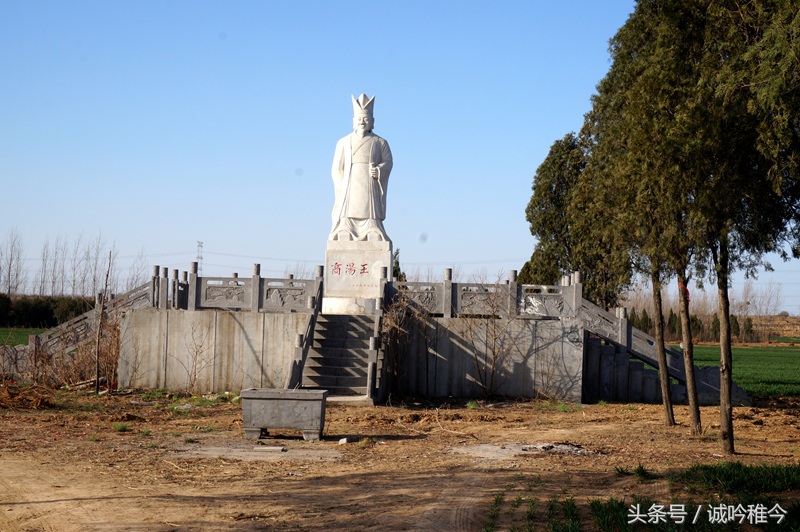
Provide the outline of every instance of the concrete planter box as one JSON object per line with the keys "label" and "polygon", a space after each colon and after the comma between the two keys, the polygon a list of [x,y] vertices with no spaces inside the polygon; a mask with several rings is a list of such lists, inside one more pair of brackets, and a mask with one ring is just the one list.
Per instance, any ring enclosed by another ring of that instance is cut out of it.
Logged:
{"label": "concrete planter box", "polygon": [[303,431],[303,439],[308,440],[317,440],[321,439],[324,427],[327,390],[307,390],[299,389],[293,390],[261,388],[249,388],[241,391],[241,395],[243,410],[243,425],[245,437],[251,439],[259,439],[263,431],[272,428],[298,429]]}

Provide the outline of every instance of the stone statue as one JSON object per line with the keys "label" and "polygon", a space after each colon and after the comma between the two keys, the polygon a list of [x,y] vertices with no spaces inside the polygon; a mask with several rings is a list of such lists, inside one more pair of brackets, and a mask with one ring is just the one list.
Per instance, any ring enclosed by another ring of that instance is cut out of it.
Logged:
{"label": "stone statue", "polygon": [[328,240],[353,241],[390,241],[383,226],[386,210],[386,195],[389,177],[392,167],[392,155],[387,141],[372,133],[374,121],[373,116],[374,96],[369,100],[364,93],[357,98],[352,97],[354,112],[353,124],[354,132],[341,139],[337,143],[333,160],[332,171],[335,193],[335,199],[332,215],[332,229]]}

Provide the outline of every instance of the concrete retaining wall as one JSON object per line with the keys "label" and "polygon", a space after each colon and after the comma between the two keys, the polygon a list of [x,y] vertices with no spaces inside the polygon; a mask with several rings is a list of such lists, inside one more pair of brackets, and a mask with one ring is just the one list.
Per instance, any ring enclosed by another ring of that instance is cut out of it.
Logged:
{"label": "concrete retaining wall", "polygon": [[192,312],[176,310],[141,309],[128,312],[121,323],[121,340],[118,376],[120,387],[160,388],[198,392],[237,390],[248,388],[283,388],[294,356],[295,339],[306,327],[307,315],[303,313],[263,313],[212,311]]}
{"label": "concrete retaining wall", "polygon": [[532,397],[539,394],[580,402],[581,398],[583,363],[583,330],[574,319],[545,320],[462,318],[429,318],[419,322],[412,334],[411,344],[402,363],[404,371],[400,378],[401,388],[408,393],[436,397],[479,397],[488,393],[513,397]]}
{"label": "concrete retaining wall", "polygon": [[[284,387],[293,360],[297,335],[304,332],[307,314],[211,311],[191,312],[178,310],[141,309],[128,312],[121,324],[121,349],[118,380],[122,387],[161,388],[199,392]],[[580,402],[583,361],[583,331],[573,319],[547,320],[463,318],[427,318],[414,329],[403,364],[404,371],[399,384],[406,392],[433,397],[482,397],[486,392],[513,397],[532,397],[538,393]]]}

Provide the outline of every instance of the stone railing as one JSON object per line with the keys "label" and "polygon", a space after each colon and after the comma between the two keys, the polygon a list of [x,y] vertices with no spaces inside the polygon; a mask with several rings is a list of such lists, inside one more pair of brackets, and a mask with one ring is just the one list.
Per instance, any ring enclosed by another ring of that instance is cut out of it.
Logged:
{"label": "stone railing", "polygon": [[[451,270],[446,269],[443,282],[417,282],[393,283],[393,293],[402,295],[409,304],[433,316],[452,317],[508,317],[539,320],[571,318],[580,320],[584,329],[611,342],[623,346],[629,354],[654,367],[658,367],[656,343],[653,337],[629,326],[624,309],[615,309],[615,313],[608,312],[582,298],[581,275],[577,272],[562,278],[559,285],[524,285],[516,283],[516,272],[512,271],[507,281],[494,283],[457,283],[451,281]],[[681,382],[685,382],[682,352],[666,347],[669,375]]]}
{"label": "stone railing", "polygon": [[254,272],[251,278],[229,277],[201,277],[197,275],[197,263],[193,263],[190,272],[184,271],[179,280],[177,268],[168,278],[169,268],[155,266],[150,281],[139,286],[120,296],[112,296],[105,298],[99,293],[95,308],[71,320],[37,335],[29,336],[28,353],[33,354],[63,354],[71,352],[84,342],[94,337],[99,314],[100,302],[104,299],[104,309],[111,318],[127,310],[143,308],[196,310],[238,310],[260,312],[309,312],[314,299],[321,290],[321,267],[317,267],[320,276],[315,280],[296,280],[291,276],[285,279],[260,277],[260,265],[254,265]]}
{"label": "stone railing", "polygon": [[293,389],[301,387],[303,369],[310,349],[314,341],[314,337],[317,319],[320,313],[322,306],[322,292],[323,288],[321,267],[318,267],[317,271],[320,275],[316,279],[316,294],[308,301],[308,308],[311,311],[306,322],[306,327],[303,333],[298,335],[296,340],[294,357],[285,386],[286,389]]}
{"label": "stone railing", "polygon": [[[629,354],[651,366],[658,368],[658,358],[655,338],[639,330],[632,327],[628,324],[626,313],[624,308],[615,309],[615,314],[608,312],[588,301],[583,298],[579,315],[585,329],[601,337],[625,348]],[[666,346],[667,363],[669,375],[684,384],[686,379],[682,353]]]}
{"label": "stone railing", "polygon": [[151,283],[146,283],[118,297],[112,295],[108,298],[104,299],[102,294],[98,294],[96,301],[95,308],[73,319],[48,330],[38,335],[29,336],[29,349],[31,353],[37,352],[50,354],[68,352],[76,348],[80,344],[94,336],[99,315],[100,306],[104,304],[104,309],[112,317],[127,310],[151,306],[151,300],[152,288]]}
{"label": "stone railing", "polygon": [[442,282],[392,282],[390,298],[400,295],[409,304],[433,316],[449,317],[459,317],[478,316],[512,317],[524,319],[557,319],[565,317],[575,316],[581,296],[580,280],[577,274],[563,278],[560,285],[553,286],[517,284],[516,271],[512,270],[507,280],[492,283],[484,282],[461,283],[452,281],[452,270],[446,268]]}
{"label": "stone railing", "polygon": [[[179,279],[178,270],[172,270],[172,277],[168,279],[169,269],[155,266],[151,282],[151,292],[153,296],[153,307],[161,309],[204,310],[224,310],[262,312],[308,312],[311,298],[315,297],[321,282],[320,276],[313,280],[295,279],[291,274],[286,278],[274,278],[260,277],[260,264],[255,264],[251,277],[241,277],[235,274],[231,277],[207,277],[198,275],[198,263],[193,262],[189,272],[184,271]],[[317,273],[322,273],[322,266],[317,266]]]}

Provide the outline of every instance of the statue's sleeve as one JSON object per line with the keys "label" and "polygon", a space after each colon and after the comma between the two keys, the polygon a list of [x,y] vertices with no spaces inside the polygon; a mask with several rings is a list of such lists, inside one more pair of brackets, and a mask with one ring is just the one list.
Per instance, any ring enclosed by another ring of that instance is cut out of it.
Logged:
{"label": "statue's sleeve", "polygon": [[393,166],[393,161],[391,151],[388,142],[384,139],[380,138],[381,156],[381,161],[379,165],[377,165],[380,170],[380,179],[388,179],[388,178]]}
{"label": "statue's sleeve", "polygon": [[341,139],[337,142],[332,164],[331,174],[335,184],[338,184],[342,179],[344,172],[344,154],[343,150],[344,139]]}
{"label": "statue's sleeve", "polygon": [[342,214],[343,207],[347,189],[345,166],[346,158],[345,150],[349,150],[349,141],[347,136],[337,142],[333,159],[331,172],[334,186],[334,204],[332,212],[332,217],[333,227],[335,227]]}

